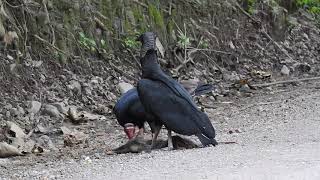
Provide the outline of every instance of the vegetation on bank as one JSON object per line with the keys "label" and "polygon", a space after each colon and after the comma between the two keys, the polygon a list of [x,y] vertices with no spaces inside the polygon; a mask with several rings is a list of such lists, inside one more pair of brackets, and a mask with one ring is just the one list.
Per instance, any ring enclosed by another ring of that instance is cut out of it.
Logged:
{"label": "vegetation on bank", "polygon": [[[139,45],[134,39],[137,35],[148,30],[155,31],[160,37],[165,47],[174,45],[184,49],[191,45],[204,48],[209,48],[218,43],[219,35],[208,34],[208,32],[215,32],[219,26],[228,26],[225,20],[226,17],[231,17],[240,12],[234,4],[238,1],[225,1],[223,3],[219,0],[178,1],[142,0],[136,0],[132,1],[124,0],[99,0],[94,2],[90,0],[69,1],[65,0],[31,0],[29,4],[22,0],[0,0],[1,9],[0,24],[0,36],[3,37],[4,44],[6,49],[13,48],[15,58],[19,58],[29,54],[41,54],[45,56],[49,54],[42,49],[49,49],[53,52],[49,56],[58,58],[61,63],[66,63],[72,57],[83,57],[89,55],[99,55],[111,54],[118,50],[131,50],[138,49]],[[252,15],[257,7],[258,3],[265,3],[271,6],[277,6],[284,4],[295,4],[291,7],[307,9],[312,14],[319,19],[320,9],[320,0],[238,0],[244,9]],[[210,22],[214,25],[209,27]]]}

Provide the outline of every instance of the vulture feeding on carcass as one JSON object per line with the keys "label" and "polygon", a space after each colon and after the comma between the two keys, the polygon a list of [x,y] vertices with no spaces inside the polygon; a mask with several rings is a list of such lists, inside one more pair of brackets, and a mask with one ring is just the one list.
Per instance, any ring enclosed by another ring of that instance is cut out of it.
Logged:
{"label": "vulture feeding on carcass", "polygon": [[[140,134],[143,134],[144,130],[144,123],[146,122],[150,123],[149,125],[153,133],[154,129],[154,118],[146,113],[142,104],[139,98],[138,93],[136,88],[134,88],[129,90],[122,95],[114,106],[113,111],[119,124],[123,127],[128,139],[131,139]],[[214,86],[210,84],[200,84],[190,85],[191,81],[185,80],[187,81],[183,81],[186,87],[190,90],[190,94],[194,96],[199,96],[211,92],[214,88]],[[191,86],[196,86],[194,87]]]}
{"label": "vulture feeding on carcass", "polygon": [[142,43],[140,61],[142,68],[142,79],[138,81],[137,89],[140,100],[147,114],[153,117],[154,133],[152,141],[152,146],[153,146],[161,129],[162,125],[164,125],[168,131],[168,145],[169,149],[173,149],[171,131],[184,135],[197,135],[203,146],[214,145],[214,146],[218,144],[215,138],[215,130],[208,117],[204,112],[200,111],[194,102],[190,94],[185,89],[183,86],[163,72],[158,62],[156,47],[155,43],[156,41],[156,35],[152,32],[146,32],[137,39]]}

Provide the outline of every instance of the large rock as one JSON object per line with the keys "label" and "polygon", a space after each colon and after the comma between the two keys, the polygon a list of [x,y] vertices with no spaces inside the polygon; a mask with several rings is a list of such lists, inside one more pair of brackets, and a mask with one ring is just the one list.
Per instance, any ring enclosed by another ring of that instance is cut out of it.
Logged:
{"label": "large rock", "polygon": [[121,94],[123,94],[133,88],[134,88],[134,86],[128,83],[124,82],[120,82],[118,85],[118,86],[120,90]]}
{"label": "large rock", "polygon": [[36,101],[30,101],[28,106],[29,108],[28,107],[28,112],[31,113],[35,114],[39,112],[41,108],[41,104],[42,105],[40,102]]}
{"label": "large rock", "polygon": [[24,138],[26,137],[26,133],[25,135],[23,128],[22,130],[18,125],[13,122],[9,121],[6,122],[6,126],[7,132],[11,135],[13,135],[13,138]]}

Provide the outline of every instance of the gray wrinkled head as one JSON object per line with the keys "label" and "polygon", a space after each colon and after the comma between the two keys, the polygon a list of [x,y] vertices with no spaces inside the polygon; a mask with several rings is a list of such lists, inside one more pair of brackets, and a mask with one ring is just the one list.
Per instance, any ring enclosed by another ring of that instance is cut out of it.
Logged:
{"label": "gray wrinkled head", "polygon": [[144,33],[137,38],[137,40],[141,42],[142,43],[140,55],[142,56],[140,57],[143,57],[147,51],[153,49],[153,50],[157,50],[156,43],[156,39],[157,37],[155,33],[151,32],[146,32]]}

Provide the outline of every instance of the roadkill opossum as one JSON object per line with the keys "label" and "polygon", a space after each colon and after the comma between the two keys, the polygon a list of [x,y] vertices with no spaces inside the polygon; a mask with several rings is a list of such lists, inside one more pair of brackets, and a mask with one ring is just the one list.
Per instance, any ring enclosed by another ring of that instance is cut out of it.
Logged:
{"label": "roadkill opossum", "polygon": [[[134,153],[139,153],[144,151],[146,152],[150,152],[151,150],[151,140],[147,140],[142,137],[137,137],[131,140],[130,140],[125,144],[115,149],[109,151],[106,153],[110,155],[115,154]],[[190,140],[185,139],[179,136],[172,136],[173,145],[174,149],[188,149],[197,148],[200,147]],[[163,148],[168,147],[168,141],[162,140],[157,140],[154,148],[152,149],[159,149]]]}

